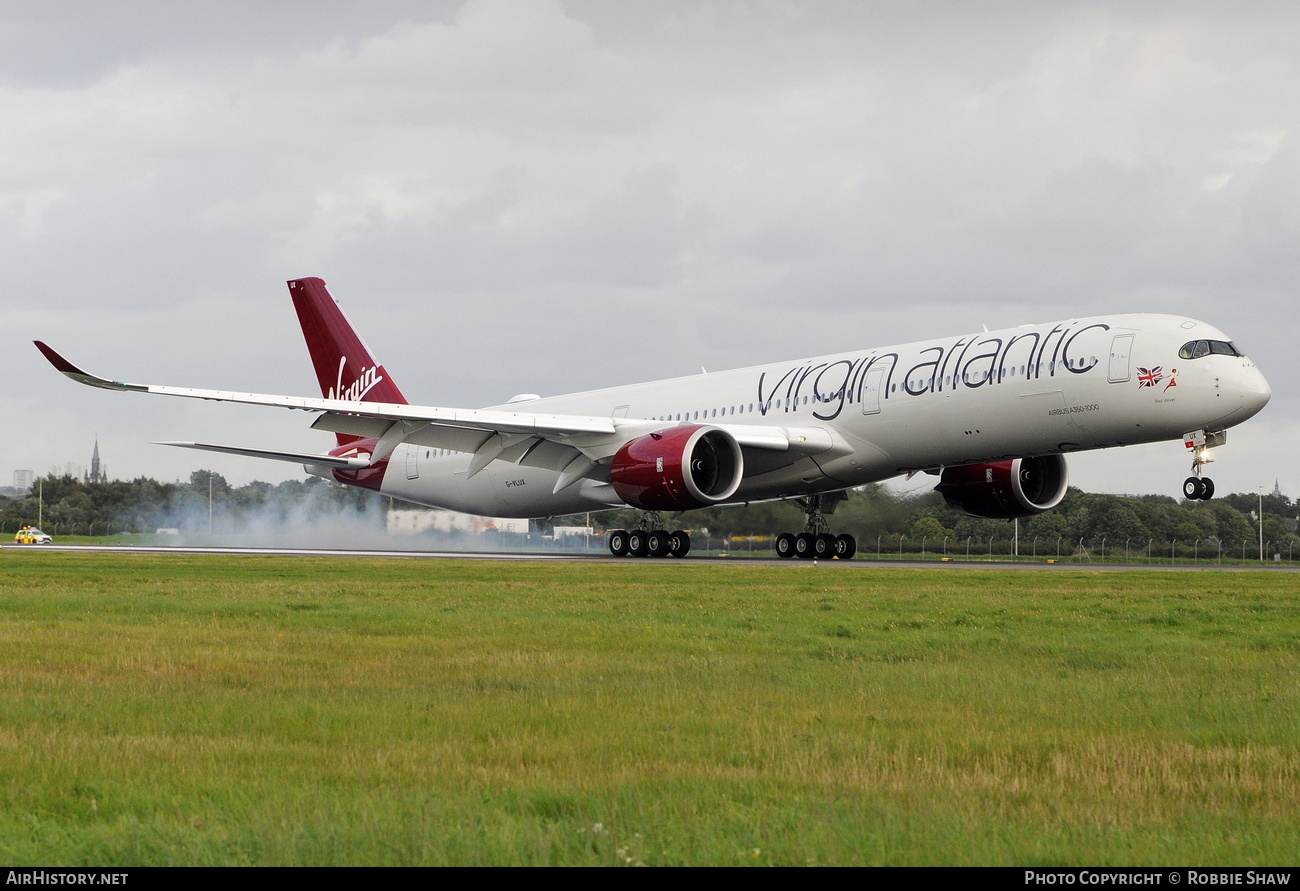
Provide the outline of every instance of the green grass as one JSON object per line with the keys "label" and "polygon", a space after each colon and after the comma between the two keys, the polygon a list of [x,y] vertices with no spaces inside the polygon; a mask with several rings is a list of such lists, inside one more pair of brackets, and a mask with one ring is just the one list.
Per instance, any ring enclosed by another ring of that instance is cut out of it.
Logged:
{"label": "green grass", "polygon": [[1278,573],[1043,572],[685,562],[565,563],[77,554],[0,549],[0,860],[12,864],[1126,864],[1293,864],[1300,840],[1300,619],[1295,576]]}

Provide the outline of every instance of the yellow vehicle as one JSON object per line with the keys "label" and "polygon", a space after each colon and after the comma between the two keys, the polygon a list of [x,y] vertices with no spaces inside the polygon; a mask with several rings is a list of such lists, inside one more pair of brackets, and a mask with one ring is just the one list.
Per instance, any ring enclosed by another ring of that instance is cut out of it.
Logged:
{"label": "yellow vehicle", "polygon": [[20,544],[48,544],[52,543],[52,539],[49,535],[34,527],[23,526],[17,533],[15,537],[15,543]]}

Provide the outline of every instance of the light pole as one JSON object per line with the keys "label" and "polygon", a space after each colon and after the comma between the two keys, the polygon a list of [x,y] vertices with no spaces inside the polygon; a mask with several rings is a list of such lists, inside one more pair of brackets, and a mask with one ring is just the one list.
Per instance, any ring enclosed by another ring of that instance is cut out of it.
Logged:
{"label": "light pole", "polygon": [[1262,486],[1258,488],[1259,498],[1258,522],[1259,530],[1259,559],[1262,565],[1264,559],[1264,546],[1263,523],[1262,496]]}

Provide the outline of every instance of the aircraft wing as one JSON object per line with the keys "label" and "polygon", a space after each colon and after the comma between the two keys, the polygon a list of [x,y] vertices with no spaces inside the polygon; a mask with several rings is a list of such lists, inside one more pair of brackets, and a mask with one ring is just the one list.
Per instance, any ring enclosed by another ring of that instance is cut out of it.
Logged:
{"label": "aircraft wing", "polygon": [[[311,464],[355,467],[378,463],[403,442],[472,453],[471,477],[497,458],[562,472],[556,490],[589,476],[601,460],[610,458],[629,440],[664,429],[666,422],[640,419],[543,414],[496,409],[480,410],[288,396],[129,383],[96,376],[78,368],[42,341],[34,344],[59,372],[81,384],[106,389],[292,409],[320,414],[312,428],[378,440],[369,459],[348,458],[342,465],[336,457],[194,443],[162,443],[172,445]],[[732,435],[743,448],[788,453],[791,461],[836,447],[831,431],[821,427],[786,427],[755,425],[715,424]]]}
{"label": "aircraft wing", "polygon": [[71,363],[43,342],[35,341],[36,345],[56,369],[74,381],[97,388],[255,405],[259,405],[393,421],[409,421],[459,426],[510,433],[553,433],[558,435],[613,434],[616,430],[612,419],[561,415],[545,415],[511,412],[439,408],[401,404],[354,402],[341,400],[139,384],[111,380],[87,373]]}

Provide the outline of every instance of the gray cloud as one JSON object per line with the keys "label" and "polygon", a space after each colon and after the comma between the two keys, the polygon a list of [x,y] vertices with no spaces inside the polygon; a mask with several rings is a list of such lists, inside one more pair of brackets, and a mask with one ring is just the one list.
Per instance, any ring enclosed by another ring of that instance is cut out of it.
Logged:
{"label": "gray cloud", "polygon": [[[153,448],[149,439],[191,438],[308,449],[322,444],[294,417],[78,390],[44,367],[26,340],[46,338],[95,371],[157,382],[311,393],[313,380],[282,281],[321,274],[411,398],[446,404],[486,405],[521,391],[558,392],[996,326],[1109,311],[1184,311],[1226,328],[1257,360],[1276,387],[1274,405],[1234,436],[1215,471],[1223,486],[1253,489],[1261,473],[1300,494],[1300,476],[1282,458],[1297,400],[1288,378],[1300,184],[1294,135],[1300,88],[1294,55],[1300,24],[1274,4],[645,3],[469,1],[440,3],[180,4],[6,4],[0,21],[0,333],[25,386],[0,395],[10,435],[0,445],[0,472],[86,460],[94,433],[115,474],[184,477],[200,463],[238,481],[292,475],[293,467]],[[1079,481],[1099,490],[1174,490],[1184,469],[1173,451],[1141,450],[1074,459]]]}

